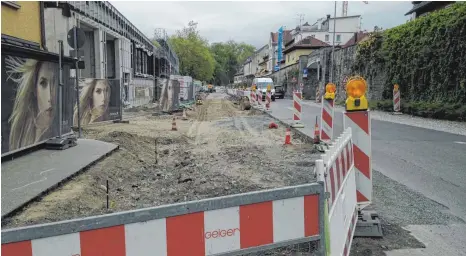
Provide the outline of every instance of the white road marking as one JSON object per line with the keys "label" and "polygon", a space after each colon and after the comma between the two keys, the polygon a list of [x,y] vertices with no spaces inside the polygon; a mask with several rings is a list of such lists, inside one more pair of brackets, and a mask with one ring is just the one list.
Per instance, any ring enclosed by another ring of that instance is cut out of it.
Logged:
{"label": "white road marking", "polygon": [[[18,190],[29,186],[37,183],[42,182],[48,179],[46,178],[48,177],[44,177],[40,180],[34,181],[25,185],[24,185],[20,187],[15,188],[10,191],[13,191]],[[55,168],[50,168],[52,169],[48,169],[40,172],[40,175],[42,175],[48,172],[55,170]]]}
{"label": "white road marking", "polygon": [[43,179],[29,183],[23,186],[15,188],[10,191],[13,191],[18,190],[29,186],[43,181],[47,180],[47,177],[44,177]]}
{"label": "white road marking", "polygon": [[462,141],[455,141],[454,143],[466,145],[466,142]]}
{"label": "white road marking", "polygon": [[41,175],[47,172],[49,172],[55,170],[55,168],[53,168],[43,171],[41,171],[40,174]]}

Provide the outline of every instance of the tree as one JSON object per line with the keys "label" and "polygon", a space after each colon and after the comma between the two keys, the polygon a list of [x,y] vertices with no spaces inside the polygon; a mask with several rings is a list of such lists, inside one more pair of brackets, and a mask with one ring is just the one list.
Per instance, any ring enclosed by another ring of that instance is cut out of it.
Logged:
{"label": "tree", "polygon": [[230,40],[225,43],[214,43],[210,46],[210,50],[216,62],[214,73],[214,83],[217,84],[224,85],[230,83],[233,79],[234,75],[241,69],[246,58],[253,54],[255,50],[254,46],[243,43],[237,43],[232,40]]}
{"label": "tree", "polygon": [[197,28],[197,24],[192,21],[187,25],[189,26],[175,32],[177,35],[171,36],[169,40],[180,61],[180,71],[181,75],[191,76],[195,79],[206,81],[212,80],[215,66],[215,61],[209,49],[207,40],[201,37]]}

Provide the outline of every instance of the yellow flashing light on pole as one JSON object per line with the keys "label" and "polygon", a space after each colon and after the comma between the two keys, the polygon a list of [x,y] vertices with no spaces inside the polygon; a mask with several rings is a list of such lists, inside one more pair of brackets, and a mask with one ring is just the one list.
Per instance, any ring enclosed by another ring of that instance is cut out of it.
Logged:
{"label": "yellow flashing light on pole", "polygon": [[336,85],[332,83],[328,83],[325,89],[326,91],[324,95],[324,99],[329,100],[333,100],[335,99]]}
{"label": "yellow flashing light on pole", "polygon": [[400,85],[396,84],[394,86],[394,91],[397,92],[399,90],[399,86]]}
{"label": "yellow flashing light on pole", "polygon": [[271,92],[271,85],[267,85],[267,92]]}
{"label": "yellow flashing light on pole", "polygon": [[251,90],[254,91],[256,90],[256,86],[254,85],[252,85]]}
{"label": "yellow flashing light on pole", "polygon": [[364,111],[368,109],[368,102],[365,96],[367,88],[367,83],[362,77],[358,76],[354,76],[349,79],[346,85],[347,100],[346,101],[346,111]]}

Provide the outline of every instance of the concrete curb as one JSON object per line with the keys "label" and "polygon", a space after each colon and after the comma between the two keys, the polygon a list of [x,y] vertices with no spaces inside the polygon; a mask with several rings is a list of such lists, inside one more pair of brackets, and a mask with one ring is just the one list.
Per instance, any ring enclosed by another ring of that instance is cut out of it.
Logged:
{"label": "concrete curb", "polygon": [[[260,112],[267,115],[273,119],[278,123],[287,128],[289,128],[292,133],[292,138],[296,138],[306,143],[314,144],[313,142],[313,138],[309,136],[302,131],[301,131],[297,128],[295,128],[291,127],[291,124],[289,124],[279,119],[271,114],[271,111],[267,112],[268,111],[261,109],[256,108],[258,107],[252,107],[251,110],[258,112]],[[233,97],[236,95],[234,95],[226,94]]]}
{"label": "concrete curb", "polygon": [[294,128],[289,124],[279,119],[271,114],[271,112],[268,112],[264,110],[258,109],[254,107],[254,110],[257,111],[262,112],[262,113],[267,115],[272,118],[277,122],[284,126],[284,127],[289,128],[292,133],[292,138],[296,138],[306,143],[314,144],[313,142],[313,138],[309,136],[302,131],[301,132],[298,128]]}

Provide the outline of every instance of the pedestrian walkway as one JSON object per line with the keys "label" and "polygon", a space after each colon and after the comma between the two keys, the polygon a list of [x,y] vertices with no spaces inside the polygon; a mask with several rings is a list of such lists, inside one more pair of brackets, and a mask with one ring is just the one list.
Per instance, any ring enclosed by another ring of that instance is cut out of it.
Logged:
{"label": "pedestrian walkway", "polygon": [[2,163],[1,168],[2,181],[1,210],[2,217],[22,206],[56,185],[66,179],[87,167],[111,152],[118,148],[118,145],[90,139],[78,139],[77,146],[64,150],[50,150],[42,149],[15,159]]}

